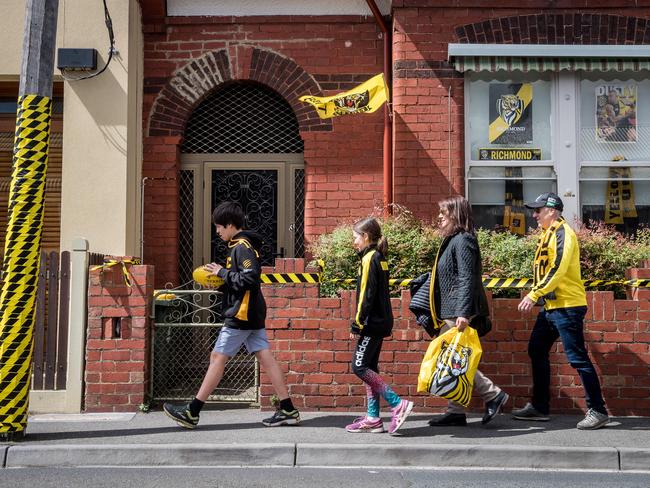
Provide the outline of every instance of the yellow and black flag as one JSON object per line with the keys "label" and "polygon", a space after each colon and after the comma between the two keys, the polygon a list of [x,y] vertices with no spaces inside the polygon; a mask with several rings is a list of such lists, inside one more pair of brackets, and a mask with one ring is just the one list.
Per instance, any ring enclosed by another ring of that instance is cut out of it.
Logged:
{"label": "yellow and black flag", "polygon": [[518,84],[500,83],[489,83],[489,99],[490,103],[489,114],[489,144],[509,145],[530,144],[533,140],[532,108],[533,94],[533,85],[529,83]]}
{"label": "yellow and black flag", "polygon": [[311,104],[315,107],[320,118],[324,119],[343,115],[363,113],[372,113],[379,109],[389,98],[388,90],[382,73],[370,79],[358,86],[348,91],[327,97],[318,97],[307,95],[300,97],[300,101]]}

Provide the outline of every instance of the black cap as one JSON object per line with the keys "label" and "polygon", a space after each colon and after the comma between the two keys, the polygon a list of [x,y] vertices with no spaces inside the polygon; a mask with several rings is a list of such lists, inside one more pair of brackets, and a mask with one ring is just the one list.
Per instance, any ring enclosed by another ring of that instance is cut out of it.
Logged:
{"label": "black cap", "polygon": [[546,207],[553,208],[563,212],[563,203],[560,197],[554,193],[550,192],[548,193],[544,193],[538,196],[534,202],[530,202],[525,204],[526,207],[532,209]]}

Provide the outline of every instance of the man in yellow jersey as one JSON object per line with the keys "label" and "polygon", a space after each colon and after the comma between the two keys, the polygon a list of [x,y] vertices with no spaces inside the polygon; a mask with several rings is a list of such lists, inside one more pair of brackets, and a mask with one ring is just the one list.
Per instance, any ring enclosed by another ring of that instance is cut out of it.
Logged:
{"label": "man in yellow jersey", "polygon": [[553,193],[543,193],[533,202],[524,204],[528,208],[533,209],[534,217],[543,231],[539,239],[534,262],[534,283],[532,289],[517,306],[521,312],[530,312],[536,303],[543,302],[544,308],[539,313],[529,341],[528,352],[532,364],[533,382],[533,394],[531,402],[521,409],[513,410],[513,418],[523,420],[549,421],[550,403],[550,371],[549,352],[556,339],[561,338],[565,353],[572,367],[578,371],[585,391],[585,397],[588,410],[584,419],[577,424],[577,428],[591,430],[601,428],[610,421],[601,392],[599,379],[585,347],[583,329],[584,318],[587,310],[586,293],[581,279],[579,247],[576,234],[562,216],[563,203],[559,196]]}

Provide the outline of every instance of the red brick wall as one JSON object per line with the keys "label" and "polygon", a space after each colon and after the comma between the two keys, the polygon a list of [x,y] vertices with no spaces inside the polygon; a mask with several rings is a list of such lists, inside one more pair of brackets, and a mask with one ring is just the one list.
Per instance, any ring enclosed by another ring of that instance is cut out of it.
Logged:
{"label": "red brick wall", "polygon": [[372,17],[261,17],[238,19],[234,24],[232,18],[167,18],[164,24],[144,24],[144,151],[143,176],[149,178],[145,188],[144,261],[156,265],[156,285],[177,281],[178,188],[175,179],[179,160],[178,146],[191,110],[212,90],[220,85],[217,72],[223,81],[249,79],[263,83],[279,92],[289,103],[296,113],[305,144],[306,186],[305,231],[307,241],[341,221],[367,215],[382,199],[382,165],[383,111],[365,116],[320,121],[313,110],[296,99],[303,94],[327,95],[348,89],[382,70],[382,38]]}
{"label": "red brick wall", "polygon": [[[191,110],[222,81],[252,79],[274,88],[289,102],[297,115],[304,143],[307,182],[305,228],[307,242],[340,222],[367,214],[382,203],[382,111],[366,116],[319,121],[313,109],[296,100],[302,94],[328,95],[351,87],[382,70],[382,42],[379,31],[372,17],[277,17],[231,18],[216,17],[166,18],[164,23],[145,24],[144,105],[144,176],[149,178],[145,192],[144,251],[146,262],[157,265],[156,283],[177,282],[178,191],[175,179],[179,161],[178,146]],[[546,1],[532,0],[522,9],[520,1],[506,0],[497,6],[484,0],[439,2],[406,0],[393,3],[394,202],[408,207],[420,218],[428,219],[437,213],[436,202],[453,192],[464,193],[464,79],[447,61],[447,45],[451,42],[463,42],[588,44],[592,43],[633,44],[650,43],[650,25],[646,22],[650,9],[621,6],[611,7],[604,2],[565,1],[561,8],[549,9]]]}
{"label": "red brick wall", "polygon": [[[153,267],[142,265],[132,266],[128,265],[128,269],[132,280],[132,287],[126,286],[120,265],[108,269],[91,271],[88,294],[88,320],[86,350],[85,391],[85,403],[84,410],[88,412],[99,411],[137,411],[139,405],[144,402],[149,388],[149,354],[151,346],[149,319],[153,294]],[[119,320],[121,330],[118,337],[114,332],[114,321]]]}
{"label": "red brick wall", "polygon": [[[354,292],[341,292],[341,298],[318,298],[315,285],[286,285],[263,288],[269,309],[267,327],[275,356],[285,373],[294,403],[302,409],[345,410],[359,411],[365,407],[365,389],[349,367],[353,346],[349,338],[349,325],[354,313]],[[589,309],[585,328],[589,351],[600,376],[606,402],[613,415],[650,415],[650,290],[636,290],[633,300],[615,300],[611,291],[588,292]],[[509,406],[524,406],[531,396],[531,374],[526,345],[535,320],[535,315],[522,314],[517,309],[518,299],[493,299],[491,305],[494,329],[482,340],[484,351],[480,369],[513,397]],[[392,299],[395,322],[393,336],[385,341],[380,361],[380,371],[397,393],[414,400],[420,412],[444,409],[445,401],[416,391],[417,374],[428,341],[408,310],[409,296],[405,290],[400,299]],[[559,341],[551,352],[552,396],[553,413],[577,413],[585,408],[583,391],[578,375],[567,362]],[[275,272],[300,272],[305,269],[302,260],[279,260]],[[262,374],[261,381],[262,406],[267,409],[273,389],[266,375]],[[639,277],[650,276],[650,269],[632,271]],[[480,412],[483,407],[481,400],[474,400],[471,407]]]}
{"label": "red brick wall", "polygon": [[[340,298],[319,298],[317,285],[265,285],[264,292],[268,307],[267,328],[275,356],[284,372],[294,404],[305,410],[361,411],[365,406],[365,390],[360,381],[351,371],[350,362],[354,344],[349,340],[349,324],[356,310],[353,291],[342,292]],[[89,289],[89,314],[87,338],[85,411],[136,411],[149,389],[151,337],[149,323],[154,276],[152,266],[130,266],[133,288],[125,286],[121,270],[117,266],[104,272],[92,271]],[[650,289],[634,289],[628,300],[615,300],[612,292],[589,292],[585,334],[592,359],[599,373],[606,401],[612,415],[650,415]],[[527,353],[527,342],[536,317],[518,312],[516,299],[492,299],[491,304],[493,331],[481,341],[484,351],[480,369],[512,396],[510,406],[521,406],[529,399],[531,392],[530,362]],[[429,340],[408,311],[409,295],[404,290],[401,297],[393,299],[395,325],[392,337],[385,341],[380,361],[380,372],[398,393],[413,400],[420,412],[442,410],[446,401],[416,391],[417,373]],[[584,395],[578,375],[568,364],[559,341],[551,352],[552,410],[556,413],[576,413],[584,408]],[[282,258],[270,272],[305,272],[305,260]],[[262,408],[269,408],[269,398],[274,392],[267,376],[262,371],[260,392]],[[112,338],[112,317],[123,317],[121,338]],[[629,270],[629,278],[650,278],[650,268]],[[482,411],[482,401],[474,399],[471,408]]]}

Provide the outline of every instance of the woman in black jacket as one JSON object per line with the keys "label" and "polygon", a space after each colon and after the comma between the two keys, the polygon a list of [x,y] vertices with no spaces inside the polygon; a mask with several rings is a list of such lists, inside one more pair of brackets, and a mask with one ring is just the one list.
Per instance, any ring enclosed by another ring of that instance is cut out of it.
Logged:
{"label": "woman in black jacket", "polygon": [[[470,204],[463,196],[452,196],[440,202],[439,224],[443,239],[431,274],[430,305],[434,323],[440,326],[441,333],[454,326],[461,332],[469,325],[480,330],[488,321],[487,317],[489,313],[487,299],[482,284],[481,257],[477,238],[475,234]],[[508,394],[504,392],[477,369],[474,379],[473,389],[485,400],[486,409],[481,423],[486,424],[494,417],[508,400]],[[461,404],[449,401],[447,413],[428,422],[432,426],[463,426],[467,424],[465,409]]]}

